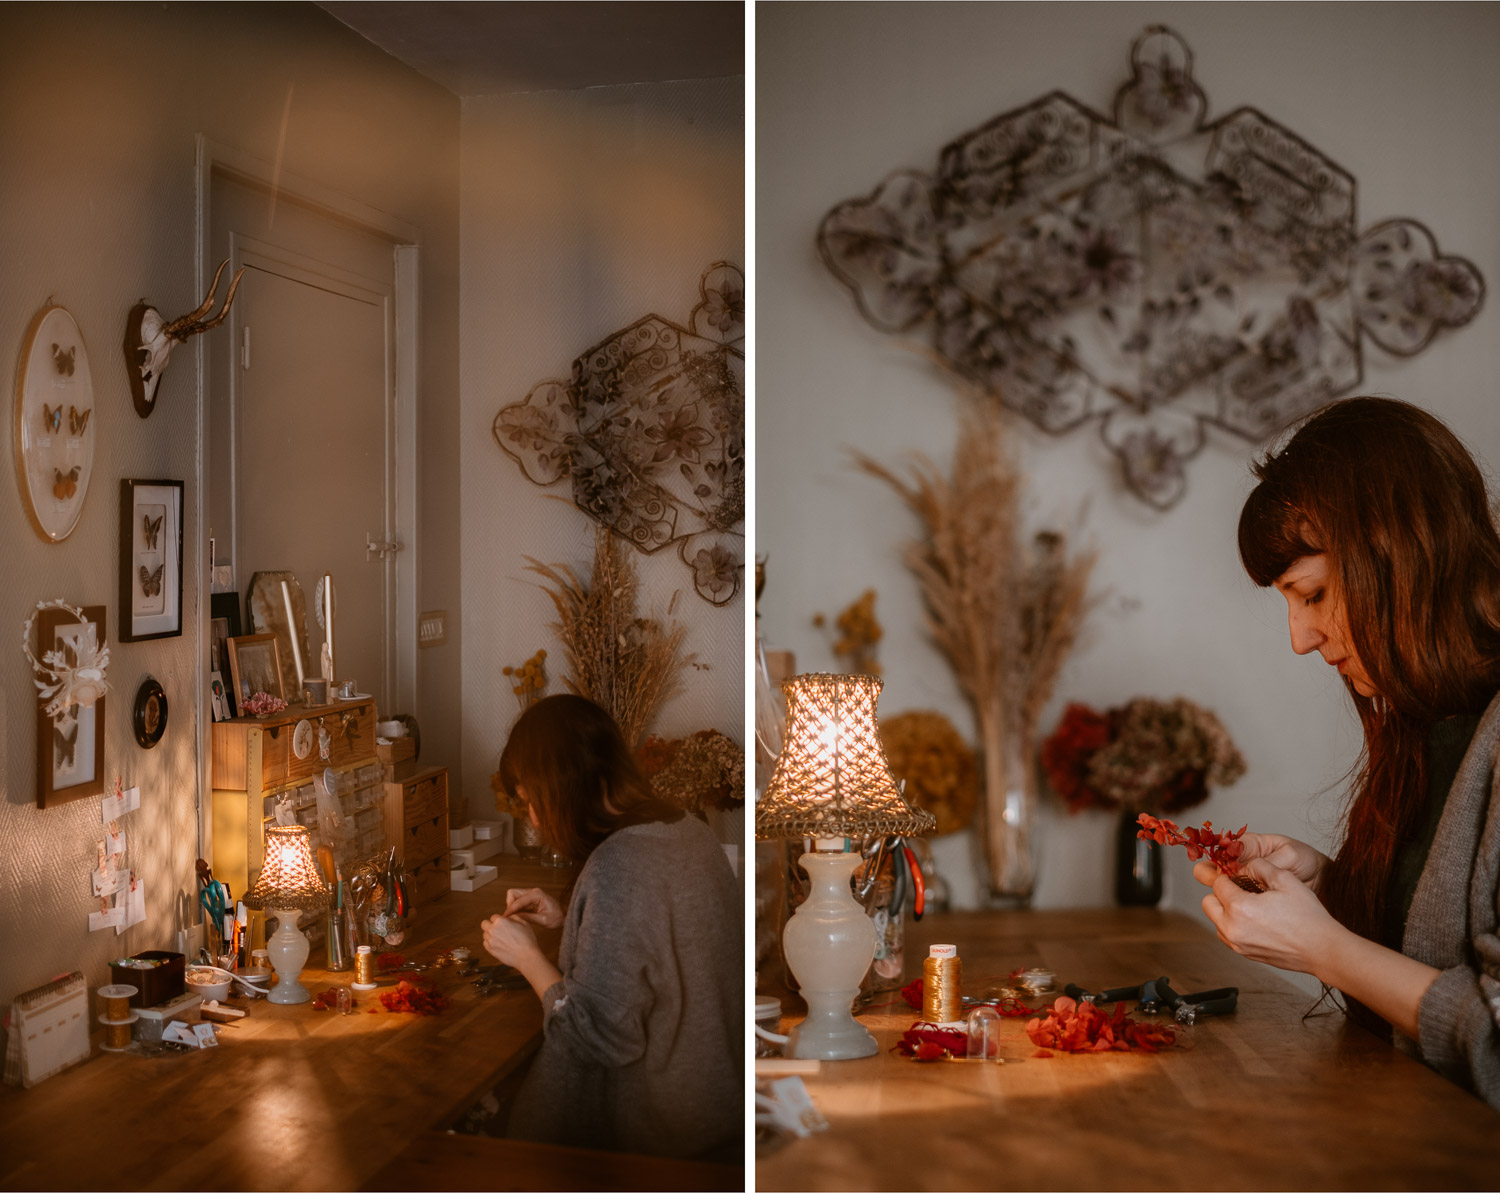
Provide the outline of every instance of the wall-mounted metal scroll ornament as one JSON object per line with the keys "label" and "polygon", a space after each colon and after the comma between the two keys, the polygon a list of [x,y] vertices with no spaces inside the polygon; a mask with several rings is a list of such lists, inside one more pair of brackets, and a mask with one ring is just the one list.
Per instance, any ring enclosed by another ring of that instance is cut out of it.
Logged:
{"label": "wall-mounted metal scroll ornament", "polygon": [[1470,261],[1441,254],[1434,235],[1413,219],[1391,219],[1357,232],[1354,178],[1305,141],[1252,107],[1204,123],[1207,98],[1192,76],[1192,54],[1174,31],[1153,25],[1132,46],[1133,77],[1116,94],[1112,120],[1059,91],[1004,114],[943,148],[935,174],[899,170],[866,197],[842,202],[824,217],[817,242],[826,265],[850,288],[863,315],[881,330],[928,334],[938,355],[964,376],[1047,431],[1059,434],[1096,419],[1131,491],[1158,509],[1172,506],[1185,491],[1185,462],[1202,449],[1208,423],[1257,441],[1360,383],[1363,336],[1394,356],[1414,356],[1439,332],[1470,321],[1484,300],[1484,280]]}
{"label": "wall-mounted metal scroll ornament", "polygon": [[698,301],[684,326],[652,313],[619,331],[574,360],[570,381],[548,380],[534,386],[523,401],[501,408],[492,429],[501,448],[516,460],[529,480],[543,487],[567,479],[575,506],[649,555],[671,545],[692,573],[695,592],[714,605],[728,604],[739,590],[743,573],[744,465],[744,278],[739,267],[719,261],[700,278]]}

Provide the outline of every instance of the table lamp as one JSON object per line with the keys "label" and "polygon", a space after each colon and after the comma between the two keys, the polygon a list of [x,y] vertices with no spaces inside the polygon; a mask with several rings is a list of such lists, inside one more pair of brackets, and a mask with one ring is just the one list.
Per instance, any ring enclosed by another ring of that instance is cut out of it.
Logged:
{"label": "table lamp", "polygon": [[787,924],[783,938],[786,957],[808,1007],[807,1019],[790,1033],[787,1053],[795,1058],[850,1059],[876,1054],[878,1042],[853,1016],[851,1007],[877,947],[876,928],[851,891],[850,879],[863,860],[858,849],[847,851],[845,838],[925,834],[937,827],[933,815],[907,804],[892,775],[877,734],[875,706],[883,681],[868,675],[803,674],[783,681],[787,713],[783,744],[767,787],[756,807],[756,837],[761,840],[814,838],[816,847],[798,860],[812,883],[812,891]]}
{"label": "table lamp", "polygon": [[328,889],[313,860],[307,828],[300,825],[273,825],[266,828],[264,862],[254,885],[243,901],[248,907],[266,910],[278,918],[279,928],[267,941],[267,952],[277,974],[277,983],[268,995],[269,1001],[280,1004],[294,1004],[309,1001],[312,994],[297,980],[309,954],[309,943],[297,925],[302,911],[321,911],[329,901]]}

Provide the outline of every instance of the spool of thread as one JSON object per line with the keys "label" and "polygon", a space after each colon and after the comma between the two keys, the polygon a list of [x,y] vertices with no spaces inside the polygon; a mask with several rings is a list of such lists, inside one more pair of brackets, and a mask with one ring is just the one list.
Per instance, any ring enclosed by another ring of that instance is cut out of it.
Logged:
{"label": "spool of thread", "polygon": [[101,987],[98,992],[104,1002],[106,1010],[100,1021],[110,1023],[132,1022],[129,1001],[138,991],[137,987],[126,984],[115,984]]}
{"label": "spool of thread", "polygon": [[355,980],[352,984],[354,989],[366,990],[375,989],[375,960],[371,946],[367,945],[359,945],[355,957]]}
{"label": "spool of thread", "polygon": [[103,1050],[114,1052],[123,1052],[130,1046],[132,1038],[132,1026],[140,1017],[139,1012],[131,1011],[125,1019],[118,1021],[109,1018],[109,1012],[102,1013],[97,1017],[105,1027],[105,1038],[101,1046]]}
{"label": "spool of thread", "polygon": [[930,946],[929,955],[923,962],[923,1021],[931,1023],[950,1023],[962,1021],[961,986],[961,963],[955,945],[935,944]]}

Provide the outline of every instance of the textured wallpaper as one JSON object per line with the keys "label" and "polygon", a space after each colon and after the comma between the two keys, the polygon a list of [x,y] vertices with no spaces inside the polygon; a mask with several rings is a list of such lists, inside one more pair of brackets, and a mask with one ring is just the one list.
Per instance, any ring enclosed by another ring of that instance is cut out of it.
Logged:
{"label": "textured wallpaper", "polygon": [[[586,349],[650,312],[683,322],[696,302],[699,276],[715,260],[744,263],[744,80],[740,77],[465,100],[463,116],[462,183],[462,453],[464,790],[474,816],[493,808],[489,780],[519,707],[503,669],[546,647],[554,661],[550,692],[562,692],[560,651],[547,626],[554,616],[550,601],[525,568],[525,555],[587,572],[592,558],[594,523],[569,503],[566,484],[544,489],[532,485],[492,438],[491,424],[501,406],[522,400],[538,381],[567,376],[572,361]],[[742,741],[746,583],[731,603],[714,608],[693,593],[691,575],[669,548],[651,556],[635,554],[645,614],[672,617],[688,629],[686,645],[701,667],[687,672],[684,693],[666,704],[653,730],[674,737],[710,726]]]}

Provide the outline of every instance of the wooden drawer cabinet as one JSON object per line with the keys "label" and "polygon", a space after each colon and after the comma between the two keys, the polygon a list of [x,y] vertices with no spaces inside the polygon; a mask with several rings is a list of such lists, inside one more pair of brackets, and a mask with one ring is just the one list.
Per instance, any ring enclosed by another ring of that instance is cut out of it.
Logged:
{"label": "wooden drawer cabinet", "polygon": [[[278,805],[308,829],[314,845],[329,844],[347,875],[358,861],[386,852],[397,841],[385,821],[381,766],[375,748],[376,709],[372,698],[309,708],[298,704],[266,718],[237,718],[211,725],[211,779],[213,791],[213,838],[212,863],[216,878],[228,883],[238,898],[262,863],[265,824],[276,823]],[[324,841],[313,777],[333,770],[342,824],[335,840]],[[314,737],[307,758],[297,759],[292,742],[300,720],[310,721]],[[316,735],[320,725],[329,736],[329,758],[322,758]],[[446,785],[442,805],[446,812]]]}
{"label": "wooden drawer cabinet", "polygon": [[406,778],[385,783],[385,818],[386,828],[411,879],[413,896],[418,904],[441,897],[449,888],[448,793],[448,770],[444,767],[426,767],[418,770]]}

